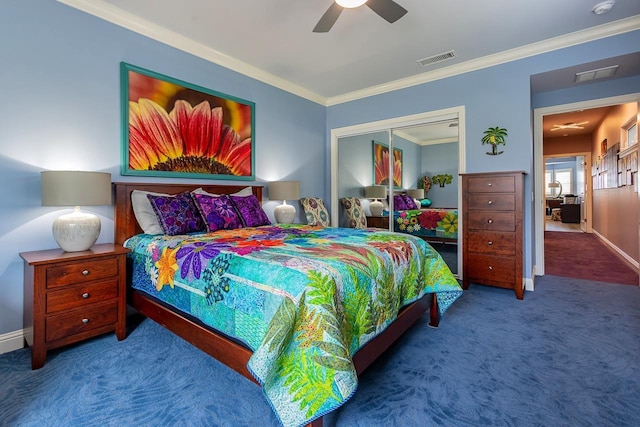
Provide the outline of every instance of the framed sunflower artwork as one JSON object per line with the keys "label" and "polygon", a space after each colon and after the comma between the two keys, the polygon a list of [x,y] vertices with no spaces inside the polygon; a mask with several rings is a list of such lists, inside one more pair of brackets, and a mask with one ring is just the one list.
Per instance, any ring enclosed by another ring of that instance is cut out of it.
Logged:
{"label": "framed sunflower artwork", "polygon": [[374,185],[389,185],[390,181],[390,177],[392,177],[394,188],[402,188],[403,169],[402,158],[403,154],[402,149],[396,148],[393,149],[393,169],[391,174],[390,172],[389,159],[389,146],[380,142],[373,140],[373,181]]}
{"label": "framed sunflower artwork", "polygon": [[164,177],[251,180],[255,179],[254,139],[255,107],[254,103],[194,85],[122,62],[121,67],[121,111],[122,143],[121,174],[126,175]]}

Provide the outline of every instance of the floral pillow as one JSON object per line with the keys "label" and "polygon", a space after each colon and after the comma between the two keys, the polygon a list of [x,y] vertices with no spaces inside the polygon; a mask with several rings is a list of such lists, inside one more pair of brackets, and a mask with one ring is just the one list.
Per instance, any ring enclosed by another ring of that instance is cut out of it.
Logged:
{"label": "floral pillow", "polygon": [[406,194],[402,194],[401,196],[405,203],[406,209],[407,210],[418,209],[413,198]]}
{"label": "floral pillow", "polygon": [[204,219],[207,230],[210,232],[222,229],[234,229],[243,227],[242,221],[230,197],[226,195],[222,195],[218,197],[214,197],[209,195],[192,193],[192,197],[195,199],[197,208]]}
{"label": "floral pillow", "polygon": [[319,226],[323,226],[328,227],[330,224],[330,220],[328,211],[325,206],[323,200],[320,198],[314,198],[311,197],[299,199],[305,213],[307,222],[310,225]]}
{"label": "floral pillow", "polygon": [[260,204],[255,195],[252,194],[244,197],[240,196],[231,196],[231,199],[237,210],[245,227],[252,227],[271,224],[269,219]]}
{"label": "floral pillow", "polygon": [[367,224],[366,217],[359,198],[355,197],[349,197],[341,199],[341,201],[343,206],[346,210],[349,220],[349,227],[354,228],[367,228]]}
{"label": "floral pillow", "polygon": [[189,192],[185,192],[172,196],[166,196],[147,194],[148,199],[157,216],[159,222],[165,234],[170,235],[176,235],[204,231],[205,227],[204,223],[194,202]]}
{"label": "floral pillow", "polygon": [[395,195],[393,199],[394,203],[394,210],[407,210],[416,209],[416,205],[412,198],[407,195],[401,194],[403,195]]}

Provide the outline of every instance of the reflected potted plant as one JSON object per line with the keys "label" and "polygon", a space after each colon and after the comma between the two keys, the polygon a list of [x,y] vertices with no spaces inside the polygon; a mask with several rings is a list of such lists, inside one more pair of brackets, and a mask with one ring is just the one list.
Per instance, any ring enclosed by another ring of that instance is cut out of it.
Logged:
{"label": "reflected potted plant", "polygon": [[496,126],[497,127],[491,127],[484,131],[484,135],[482,139],[482,144],[491,144],[492,148],[492,152],[488,152],[485,154],[492,155],[498,155],[503,153],[503,151],[497,151],[497,145],[506,145],[505,139],[508,135],[507,129]]}
{"label": "reflected potted plant", "polygon": [[447,184],[451,184],[452,182],[453,176],[449,174],[439,174],[432,177],[432,183],[437,184],[441,187],[444,187],[446,183]]}

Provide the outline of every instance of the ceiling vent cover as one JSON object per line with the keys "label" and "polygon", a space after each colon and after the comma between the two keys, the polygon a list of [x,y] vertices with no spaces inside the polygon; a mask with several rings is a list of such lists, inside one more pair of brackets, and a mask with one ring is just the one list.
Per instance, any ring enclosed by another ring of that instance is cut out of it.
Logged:
{"label": "ceiling vent cover", "polygon": [[424,67],[432,64],[455,58],[455,49],[450,51],[446,52],[428,57],[417,61],[420,65]]}

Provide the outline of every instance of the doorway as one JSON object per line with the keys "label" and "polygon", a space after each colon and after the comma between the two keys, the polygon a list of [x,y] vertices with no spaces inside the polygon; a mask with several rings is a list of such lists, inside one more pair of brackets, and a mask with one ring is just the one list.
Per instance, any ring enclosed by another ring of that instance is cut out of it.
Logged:
{"label": "doorway", "polygon": [[[629,103],[637,103],[640,98],[640,94],[631,94],[626,95],[543,108],[534,110],[534,173],[536,178],[534,184],[534,201],[535,239],[535,258],[536,262],[535,275],[545,275],[544,254],[544,236],[546,213],[546,200],[545,175],[543,137],[543,120],[545,116],[595,108],[606,107]],[[590,173],[592,164],[591,151],[585,158],[585,166],[587,174],[585,196],[586,227],[584,231],[588,233],[592,232],[593,191]],[[533,282],[529,290],[533,290]]]}

